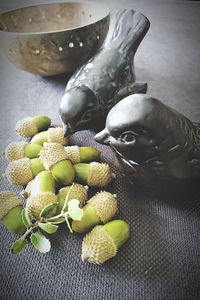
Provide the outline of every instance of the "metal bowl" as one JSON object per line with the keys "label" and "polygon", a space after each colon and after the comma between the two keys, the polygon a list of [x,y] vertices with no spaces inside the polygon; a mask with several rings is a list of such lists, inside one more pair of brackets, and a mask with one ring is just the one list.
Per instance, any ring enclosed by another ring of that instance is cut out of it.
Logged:
{"label": "metal bowl", "polygon": [[93,55],[101,46],[106,37],[109,26],[109,21],[110,17],[109,10],[106,6],[101,4],[88,2],[70,2],[64,3],[45,4],[22,8],[0,14],[0,48],[7,58],[12,63],[17,67],[35,74],[47,76],[70,72],[74,70]]}

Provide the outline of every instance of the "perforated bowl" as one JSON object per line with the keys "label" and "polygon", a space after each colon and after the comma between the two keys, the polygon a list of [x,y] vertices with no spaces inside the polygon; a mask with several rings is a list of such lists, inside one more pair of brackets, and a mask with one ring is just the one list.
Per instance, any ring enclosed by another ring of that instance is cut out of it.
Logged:
{"label": "perforated bowl", "polygon": [[35,74],[47,76],[70,72],[74,70],[81,64],[92,56],[100,47],[105,39],[109,26],[109,17],[110,19],[109,9],[104,5],[96,3],[86,2],[70,2],[64,3],[45,4],[22,8],[0,14],[0,48],[7,58],[12,63],[17,67]]}

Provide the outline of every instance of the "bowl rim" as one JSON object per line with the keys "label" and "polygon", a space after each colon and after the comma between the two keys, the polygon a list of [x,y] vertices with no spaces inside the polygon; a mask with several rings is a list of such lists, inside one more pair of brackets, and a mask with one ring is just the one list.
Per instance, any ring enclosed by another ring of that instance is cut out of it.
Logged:
{"label": "bowl rim", "polygon": [[49,34],[60,33],[74,30],[84,28],[93,24],[95,24],[109,17],[110,17],[110,10],[109,6],[103,3],[100,3],[92,1],[74,1],[66,2],[55,1],[57,2],[52,2],[42,3],[35,5],[27,5],[13,9],[5,11],[1,13],[0,12],[0,16],[5,14],[17,11],[23,9],[35,7],[39,6],[43,6],[61,4],[75,4],[73,3],[82,4],[90,4],[100,6],[104,8],[106,13],[105,12],[105,16],[103,18],[99,18],[94,22],[90,22],[85,25],[63,29],[57,30],[48,31],[26,32],[20,32],[0,30],[0,34],[19,35],[23,36],[24,35],[40,35]]}

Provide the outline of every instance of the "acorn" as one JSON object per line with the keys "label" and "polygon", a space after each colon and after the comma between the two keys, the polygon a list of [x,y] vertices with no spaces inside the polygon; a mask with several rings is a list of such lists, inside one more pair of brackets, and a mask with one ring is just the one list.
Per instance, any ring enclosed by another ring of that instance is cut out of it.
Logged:
{"label": "acorn", "polygon": [[26,199],[29,197],[30,197],[31,192],[31,188],[34,180],[30,180],[32,181],[28,182],[27,186],[25,188],[20,194]]}
{"label": "acorn", "polygon": [[[39,173],[34,179],[31,185],[31,189],[30,196],[27,200],[26,205],[26,209],[31,219],[40,220],[40,214],[43,209],[51,204],[57,204],[57,198],[55,194],[55,180],[51,174],[47,171],[42,171],[44,172]],[[56,206],[50,211],[48,217],[50,217],[56,214],[57,206],[58,205],[54,205]]]}
{"label": "acorn", "polygon": [[80,184],[76,183],[74,183],[73,188],[72,186],[68,186],[60,189],[58,195],[58,200],[59,210],[61,211],[65,202],[66,197],[71,187],[72,187],[72,188],[69,195],[68,197],[68,201],[74,199],[75,199],[79,200],[80,204],[79,206],[82,207],[84,206],[88,198],[88,186],[84,186]]}
{"label": "acorn", "polygon": [[108,164],[102,163],[92,162],[90,163],[78,163],[74,165],[75,171],[76,179],[83,183],[90,185],[88,186],[104,187],[108,185],[115,176],[115,175],[111,170]]}
{"label": "acorn", "polygon": [[83,233],[87,232],[95,226],[101,223],[105,223],[112,219],[117,212],[117,202],[116,195],[110,193],[105,191],[103,191],[93,196],[83,208],[83,216],[81,220],[79,221],[72,221],[72,230],[78,233]]}
{"label": "acorn", "polygon": [[45,192],[50,192],[55,194],[56,184],[56,182],[54,178],[51,173],[45,170],[45,171],[40,172],[34,179],[31,183],[30,190],[30,196],[34,196],[40,193]]}
{"label": "acorn", "polygon": [[43,148],[40,152],[40,156],[39,156],[46,170],[50,171],[56,180],[64,185],[69,185],[73,182],[75,175],[75,171],[73,166],[71,162],[68,158],[68,156],[64,149],[64,148],[61,144],[55,143],[44,143],[44,147]]}
{"label": "acorn", "polygon": [[[58,204],[57,203],[57,199],[56,195],[50,192],[44,192],[37,195],[29,197],[27,200],[26,208],[28,212],[28,214],[32,221],[33,220],[40,220],[41,218],[40,214],[44,208],[52,204]],[[48,215],[48,217],[51,217],[55,215],[57,210],[57,206],[55,205],[55,206]]]}
{"label": "acorn", "polygon": [[55,127],[57,128],[50,128],[46,131],[41,132],[35,135],[31,140],[31,144],[37,144],[43,146],[43,145],[45,142],[52,143],[58,143],[62,145],[67,145],[68,143],[68,138],[64,137],[64,132],[63,128],[59,127]]}
{"label": "acorn", "polygon": [[87,147],[69,146],[63,148],[65,149],[65,150],[68,155],[68,157],[71,161],[74,164],[82,162],[90,162],[96,160],[98,160],[100,156],[100,151],[99,151],[94,147],[87,146]]}
{"label": "acorn", "polygon": [[39,132],[43,131],[49,128],[50,124],[51,124],[51,120],[49,117],[42,115],[38,115],[33,117],[28,117],[18,121],[15,128],[16,131],[21,137],[28,138],[33,136]]}
{"label": "acorn", "polygon": [[6,169],[5,174],[10,183],[16,185],[24,185],[31,181],[37,174],[44,170],[44,167],[39,158],[32,159],[26,158],[20,158],[22,159],[12,161],[9,163]]}
{"label": "acorn", "polygon": [[22,210],[23,208],[22,203],[15,193],[8,191],[3,191],[1,192],[0,193],[0,219],[1,221],[10,231],[19,235],[21,235],[26,231],[26,227],[23,223],[21,213],[22,215]]}
{"label": "acorn", "polygon": [[9,144],[5,150],[5,155],[8,161],[18,160],[18,159],[26,157],[31,159],[33,158],[37,158],[39,155],[40,151],[42,148],[42,146],[35,144],[29,144],[26,142],[21,141],[19,142],[13,142]]}
{"label": "acorn", "polygon": [[83,261],[87,261],[91,263],[97,264],[101,264],[105,262],[116,255],[119,248],[126,242],[130,235],[130,227],[125,221],[121,220],[114,220],[104,225],[100,225],[96,226],[93,230],[84,237],[82,244],[82,253],[81,257]]}

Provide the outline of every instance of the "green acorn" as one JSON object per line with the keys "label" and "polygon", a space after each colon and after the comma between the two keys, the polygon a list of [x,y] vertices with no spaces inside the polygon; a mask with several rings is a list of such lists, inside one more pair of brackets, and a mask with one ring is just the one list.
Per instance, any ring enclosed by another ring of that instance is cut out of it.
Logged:
{"label": "green acorn", "polygon": [[68,155],[68,157],[71,161],[74,164],[82,162],[90,162],[96,160],[98,160],[100,156],[100,151],[99,151],[94,147],[84,147],[72,146],[68,146],[63,148],[65,149],[65,150]]}
{"label": "green acorn", "polygon": [[5,155],[8,161],[18,160],[18,159],[26,157],[31,159],[33,158],[37,158],[39,155],[40,151],[42,148],[42,146],[34,144],[29,144],[25,142],[21,141],[19,142],[13,142],[8,145],[5,151]]}
{"label": "green acorn", "polygon": [[108,164],[102,163],[92,162],[88,164],[86,163],[79,163],[74,165],[76,177],[80,182],[87,184],[90,186],[103,187],[107,186],[115,176],[115,175],[111,170]]}
{"label": "green acorn", "polygon": [[37,115],[39,116],[29,117],[28,117],[17,122],[15,129],[18,134],[23,137],[27,138],[31,137],[39,132],[43,131],[49,128],[50,124],[51,124],[51,120],[49,117],[42,115]]}
{"label": "green acorn", "polygon": [[26,209],[31,219],[41,220],[40,219],[40,214],[44,208],[50,205],[54,205],[55,203],[55,206],[51,211],[48,217],[50,217],[56,214],[57,206],[57,198],[55,194],[55,180],[51,174],[47,171],[42,171],[44,172],[39,173],[34,179],[31,185],[31,189],[30,196],[27,200],[26,205]]}
{"label": "green acorn", "polygon": [[58,195],[59,210],[61,211],[65,202],[66,197],[71,187],[73,187],[72,188],[68,197],[68,201],[74,199],[75,199],[79,200],[80,204],[80,207],[83,207],[85,204],[88,198],[88,186],[84,186],[80,184],[76,183],[72,186],[68,186],[60,189]]}
{"label": "green acorn", "polygon": [[10,162],[7,167],[5,174],[10,183],[16,185],[24,185],[31,181],[37,174],[44,170],[44,167],[39,158],[32,159],[26,158],[21,158],[21,159],[13,161]]}
{"label": "green acorn", "polygon": [[31,140],[31,144],[37,144],[43,146],[43,145],[45,142],[52,143],[57,143],[63,145],[67,145],[69,141],[68,142],[68,138],[64,137],[64,132],[63,128],[59,127],[55,127],[57,128],[50,128],[46,131],[41,132],[35,135]]}
{"label": "green acorn", "polygon": [[116,195],[114,195],[108,192],[104,191],[103,191],[99,193],[98,193],[89,200],[87,204],[83,207],[83,216],[81,220],[79,221],[72,221],[72,230],[79,233],[83,233],[87,232],[95,226],[101,223],[105,223],[112,219],[117,212],[117,202]]}
{"label": "green acorn", "polygon": [[25,225],[23,223],[21,214],[23,208],[22,203],[15,193],[8,191],[2,191],[4,192],[0,192],[0,219],[3,224],[12,232],[21,235],[26,231]]}
{"label": "green acorn", "polygon": [[27,186],[25,188],[20,194],[26,199],[29,197],[30,197],[31,192],[31,188],[34,180],[30,180],[32,181],[28,182]]}
{"label": "green acorn", "polygon": [[54,178],[51,173],[45,170],[45,171],[40,172],[34,179],[31,183],[30,190],[30,196],[34,196],[40,193],[46,192],[50,192],[55,194],[56,184],[56,182]]}
{"label": "green acorn", "polygon": [[64,185],[68,185],[72,183],[74,179],[75,175],[75,171],[73,166],[71,162],[68,158],[68,156],[64,149],[64,148],[61,144],[55,143],[44,143],[44,147],[43,148],[40,152],[40,158],[46,170],[50,171],[56,180]]}
{"label": "green acorn", "polygon": [[119,248],[126,242],[130,235],[130,227],[125,221],[121,220],[114,220],[104,225],[100,225],[96,226],[93,230],[84,237],[82,245],[82,254],[81,256],[83,261],[87,261],[91,263],[97,264],[101,264],[105,262],[116,255]]}

